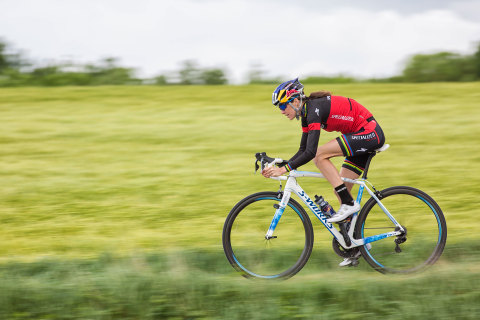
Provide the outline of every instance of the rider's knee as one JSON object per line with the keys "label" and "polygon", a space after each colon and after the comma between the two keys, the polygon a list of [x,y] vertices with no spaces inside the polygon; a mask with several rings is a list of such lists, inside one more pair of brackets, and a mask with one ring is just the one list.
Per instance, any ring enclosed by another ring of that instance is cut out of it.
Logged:
{"label": "rider's knee", "polygon": [[318,165],[325,160],[327,160],[331,157],[327,154],[320,151],[322,150],[318,150],[317,154],[315,155],[314,162],[317,166]]}

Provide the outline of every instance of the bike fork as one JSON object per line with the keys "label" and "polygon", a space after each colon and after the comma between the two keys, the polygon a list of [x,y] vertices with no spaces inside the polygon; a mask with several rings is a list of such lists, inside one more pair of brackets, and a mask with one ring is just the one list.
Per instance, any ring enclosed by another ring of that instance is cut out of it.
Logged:
{"label": "bike fork", "polygon": [[265,236],[265,240],[269,240],[273,238],[276,238],[273,234],[276,227],[288,203],[292,192],[286,191],[283,194],[282,200],[281,200],[280,204],[274,204],[274,208],[276,209],[275,213],[269,228]]}

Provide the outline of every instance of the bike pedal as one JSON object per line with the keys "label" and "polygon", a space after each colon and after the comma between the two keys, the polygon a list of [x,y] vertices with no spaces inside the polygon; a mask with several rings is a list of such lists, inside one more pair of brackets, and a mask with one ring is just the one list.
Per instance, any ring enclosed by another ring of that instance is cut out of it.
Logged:
{"label": "bike pedal", "polygon": [[397,253],[401,253],[402,251],[399,245],[397,244],[396,243],[395,252]]}

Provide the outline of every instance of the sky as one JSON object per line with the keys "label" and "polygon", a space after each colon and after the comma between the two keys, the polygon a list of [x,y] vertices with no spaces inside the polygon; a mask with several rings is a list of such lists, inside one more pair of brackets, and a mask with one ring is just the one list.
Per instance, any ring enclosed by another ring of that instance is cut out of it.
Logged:
{"label": "sky", "polygon": [[348,0],[263,0],[76,0],[0,0],[0,37],[15,49],[23,51],[26,57],[40,64],[70,60],[79,63],[95,63],[106,57],[117,57],[122,66],[135,68],[138,76],[146,78],[173,72],[180,69],[184,60],[195,60],[201,68],[223,68],[232,83],[244,83],[252,66],[261,66],[266,76],[284,79],[317,75],[331,76],[340,74],[362,78],[387,77],[400,74],[410,56],[420,53],[428,54],[443,51],[472,54],[480,40],[480,0],[405,0],[399,1],[377,0],[352,1]]}

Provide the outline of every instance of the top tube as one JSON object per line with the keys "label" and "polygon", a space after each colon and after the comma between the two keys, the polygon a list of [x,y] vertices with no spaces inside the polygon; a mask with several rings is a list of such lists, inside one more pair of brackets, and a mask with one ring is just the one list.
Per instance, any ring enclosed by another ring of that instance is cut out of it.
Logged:
{"label": "top tube", "polygon": [[293,178],[302,177],[307,177],[320,178],[325,179],[324,175],[318,172],[299,171],[293,170],[291,171],[290,171],[288,175],[284,175],[276,177],[270,177],[270,179],[277,180],[288,180],[289,177],[295,177]]}
{"label": "top tube", "polygon": [[325,179],[325,176],[321,173],[317,172],[301,171],[292,170],[289,175],[289,176],[294,177],[308,177],[321,178]]}
{"label": "top tube", "polygon": [[[308,177],[325,179],[325,177],[322,173],[316,172],[303,171],[291,170],[287,176],[283,175],[278,177],[271,177],[269,178],[274,180],[281,181],[286,181],[290,177],[296,178],[301,177]],[[355,179],[355,180],[347,178],[341,177],[343,181],[355,184],[362,184],[364,180],[362,179]]]}
{"label": "top tube", "polygon": [[320,178],[325,179],[325,177],[322,173],[316,172],[301,171],[291,170],[288,175],[284,175],[276,177],[270,177],[270,179],[277,180],[288,180],[289,177],[295,177],[293,178],[302,177],[307,177]]}

